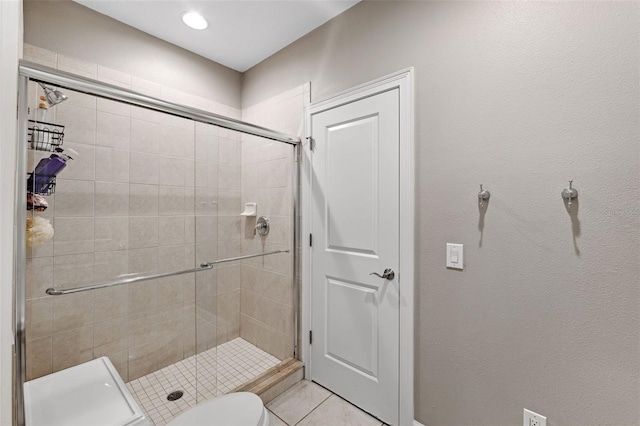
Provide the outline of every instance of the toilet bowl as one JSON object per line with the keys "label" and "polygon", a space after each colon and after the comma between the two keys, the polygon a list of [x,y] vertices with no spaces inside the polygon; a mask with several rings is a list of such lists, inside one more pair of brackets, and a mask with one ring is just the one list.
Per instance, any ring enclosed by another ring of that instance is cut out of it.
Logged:
{"label": "toilet bowl", "polygon": [[[108,357],[104,357],[24,383],[25,407],[25,421],[27,426],[152,426],[153,424],[137,404]],[[246,392],[239,392],[218,397],[199,404],[169,422],[169,426],[269,426],[269,416],[261,400],[257,395]]]}
{"label": "toilet bowl", "polygon": [[257,395],[247,392],[239,392],[218,397],[199,404],[178,416],[167,424],[167,426],[269,426],[269,415],[263,405],[262,401]]}

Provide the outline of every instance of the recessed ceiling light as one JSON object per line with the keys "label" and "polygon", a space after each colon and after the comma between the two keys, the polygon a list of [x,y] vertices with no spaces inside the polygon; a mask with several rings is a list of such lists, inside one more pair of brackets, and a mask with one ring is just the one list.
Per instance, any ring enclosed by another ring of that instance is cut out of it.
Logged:
{"label": "recessed ceiling light", "polygon": [[182,19],[185,24],[191,28],[200,30],[208,28],[208,23],[204,17],[199,14],[195,12],[186,12],[182,14]]}

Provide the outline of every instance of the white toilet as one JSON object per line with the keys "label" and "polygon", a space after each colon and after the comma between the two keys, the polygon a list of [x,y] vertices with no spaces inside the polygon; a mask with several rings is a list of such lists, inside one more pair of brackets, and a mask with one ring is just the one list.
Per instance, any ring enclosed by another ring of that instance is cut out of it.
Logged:
{"label": "white toilet", "polygon": [[247,392],[239,392],[218,397],[199,404],[178,416],[167,424],[167,426],[269,426],[269,415],[263,405],[262,401],[257,395]]}
{"label": "white toilet", "polygon": [[[25,420],[27,426],[152,426],[153,424],[137,404],[108,357],[104,357],[24,383],[25,403]],[[269,426],[269,418],[260,398],[253,393],[241,392],[218,397],[200,404],[176,417],[167,425],[174,426]]]}

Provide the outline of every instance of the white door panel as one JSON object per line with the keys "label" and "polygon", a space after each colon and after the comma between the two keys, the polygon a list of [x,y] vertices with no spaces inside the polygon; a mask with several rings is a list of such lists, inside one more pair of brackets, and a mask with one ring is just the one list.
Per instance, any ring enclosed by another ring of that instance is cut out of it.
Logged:
{"label": "white door panel", "polygon": [[[399,265],[399,113],[398,90],[394,89],[312,115],[311,130],[316,146],[313,156],[312,201],[312,327],[314,341],[311,347],[311,378],[388,423],[398,424],[399,318],[399,292],[397,276]],[[388,267],[396,272],[396,278],[388,280],[369,274],[374,271],[380,274]]]}

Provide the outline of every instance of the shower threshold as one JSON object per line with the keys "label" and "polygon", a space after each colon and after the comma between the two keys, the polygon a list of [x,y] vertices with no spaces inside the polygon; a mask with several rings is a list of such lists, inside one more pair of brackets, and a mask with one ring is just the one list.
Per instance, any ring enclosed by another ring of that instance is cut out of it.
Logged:
{"label": "shower threshold", "polygon": [[[200,402],[228,393],[259,376],[280,363],[278,359],[267,353],[241,338],[237,338],[211,349],[185,359],[127,383],[128,388],[141,408],[156,426],[163,426],[175,417]],[[180,390],[184,394],[177,399],[167,400],[168,395]]]}

